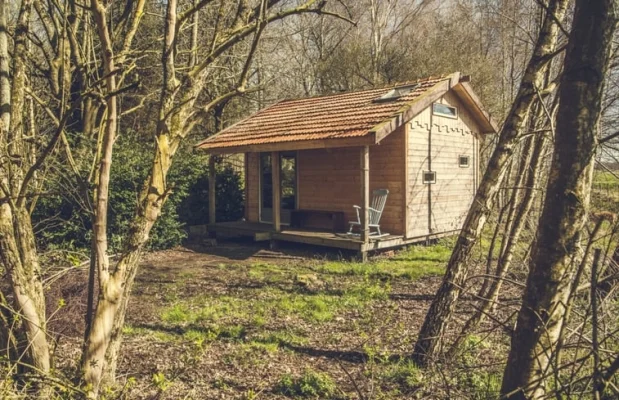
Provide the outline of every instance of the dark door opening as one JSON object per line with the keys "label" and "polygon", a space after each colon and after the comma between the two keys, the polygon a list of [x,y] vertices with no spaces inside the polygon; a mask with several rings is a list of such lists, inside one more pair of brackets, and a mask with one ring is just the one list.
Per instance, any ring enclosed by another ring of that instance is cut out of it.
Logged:
{"label": "dark door opening", "polygon": [[[281,211],[280,219],[282,224],[289,224],[291,211],[296,209],[297,199],[297,165],[296,152],[280,152],[280,191],[281,203],[280,207]],[[260,218],[261,222],[272,222],[273,218],[272,174],[271,157],[271,153],[260,153],[260,168],[261,174],[260,179],[261,203]]]}

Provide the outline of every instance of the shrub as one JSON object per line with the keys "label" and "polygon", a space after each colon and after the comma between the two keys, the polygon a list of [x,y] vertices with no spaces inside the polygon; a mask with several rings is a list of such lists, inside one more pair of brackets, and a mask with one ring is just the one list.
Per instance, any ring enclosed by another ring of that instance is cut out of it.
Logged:
{"label": "shrub", "polygon": [[[229,166],[218,167],[216,178],[216,219],[221,222],[238,220],[243,217],[244,212],[243,183],[240,175]],[[209,199],[208,190],[209,184],[208,171],[205,169],[203,174],[199,176],[188,189],[188,195],[179,202],[178,213],[179,211],[179,220],[186,224],[199,225],[208,223],[208,215]]]}
{"label": "shrub", "polygon": [[[168,183],[172,188],[171,193],[163,208],[161,215],[153,227],[148,245],[148,249],[164,249],[179,245],[186,236],[185,224],[205,224],[208,216],[208,156],[194,151],[191,147],[186,146],[179,149],[168,175]],[[109,245],[112,252],[119,252],[122,242],[122,238],[128,233],[141,187],[149,172],[152,160],[152,141],[141,138],[135,133],[127,133],[119,137],[116,143],[110,181],[108,224]],[[33,222],[36,227],[39,244],[45,249],[59,248],[64,249],[88,249],[90,245],[92,224],[90,212],[80,204],[76,183],[69,182],[68,178],[59,176],[46,182],[49,188],[68,188],[62,192],[39,198],[33,214]],[[222,221],[239,219],[243,214],[243,183],[241,177],[233,169],[222,167],[218,173],[217,186],[217,218]]]}

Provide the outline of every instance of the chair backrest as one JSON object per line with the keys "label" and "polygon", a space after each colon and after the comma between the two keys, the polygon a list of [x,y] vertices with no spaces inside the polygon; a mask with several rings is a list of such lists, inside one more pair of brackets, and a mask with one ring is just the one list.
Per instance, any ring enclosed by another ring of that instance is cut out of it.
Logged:
{"label": "chair backrest", "polygon": [[377,211],[369,210],[369,224],[378,224],[382,215],[386,202],[389,191],[386,189],[378,189],[373,191],[373,196],[372,201],[370,207]]}

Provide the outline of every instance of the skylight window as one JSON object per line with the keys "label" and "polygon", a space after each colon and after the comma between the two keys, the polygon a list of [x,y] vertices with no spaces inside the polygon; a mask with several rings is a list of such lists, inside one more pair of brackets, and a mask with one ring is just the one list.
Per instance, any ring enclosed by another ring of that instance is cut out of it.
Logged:
{"label": "skylight window", "polygon": [[413,84],[415,85],[410,85],[397,87],[391,90],[382,96],[373,100],[376,102],[383,102],[392,101],[404,96],[410,93],[416,89],[420,84]]}

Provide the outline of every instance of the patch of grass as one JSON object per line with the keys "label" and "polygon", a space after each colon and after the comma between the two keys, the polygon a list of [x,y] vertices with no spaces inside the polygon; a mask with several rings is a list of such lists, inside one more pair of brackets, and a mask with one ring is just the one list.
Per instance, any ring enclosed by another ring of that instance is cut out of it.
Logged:
{"label": "patch of grass", "polygon": [[132,336],[139,336],[147,334],[149,330],[145,328],[137,327],[130,325],[124,325],[122,331],[123,335]]}
{"label": "patch of grass", "polygon": [[392,382],[406,389],[414,389],[423,385],[424,379],[423,371],[411,361],[402,361],[388,366],[382,375],[385,380]]}
{"label": "patch of grass", "polygon": [[218,329],[218,333],[217,338],[223,338],[233,340],[239,340],[243,339],[246,335],[246,327],[239,325],[233,325]]}
{"label": "patch of grass", "polygon": [[309,322],[326,322],[332,320],[336,314],[349,310],[356,309],[360,309],[374,301],[387,299],[391,288],[387,285],[380,282],[376,282],[366,279],[364,282],[358,283],[346,288],[340,292],[332,293],[305,294],[303,293],[285,293],[275,290],[271,293],[276,302],[275,308],[277,313],[282,314],[295,315]]}
{"label": "patch of grass", "polygon": [[280,314],[282,311],[287,314],[297,315],[308,321],[323,322],[331,320],[333,316],[334,303],[330,296],[321,294],[313,296],[308,295],[295,294],[291,295],[281,295],[277,302],[276,309]]}
{"label": "patch of grass", "polygon": [[181,279],[186,281],[193,280],[196,278],[196,274],[192,272],[184,271],[183,270],[176,278],[177,280]]}
{"label": "patch of grass", "polygon": [[426,246],[424,245],[416,245],[410,246],[399,252],[393,257],[390,259],[395,260],[400,260],[414,262],[412,263],[427,261],[431,261],[439,263],[444,263],[448,261],[451,255],[452,250],[455,243],[455,238],[448,238],[440,240],[435,244]]}
{"label": "patch of grass", "polygon": [[268,286],[255,291],[255,296],[247,297],[221,296],[198,296],[178,301],[173,305],[161,311],[160,318],[164,323],[185,327],[197,326],[208,327],[212,325],[225,326],[236,325],[257,328],[261,328],[268,324],[270,318],[291,316],[300,318],[308,322],[329,322],[339,313],[354,309],[360,309],[374,301],[387,300],[390,290],[389,284],[366,277],[360,282],[355,282],[338,291],[311,293],[293,291]]}
{"label": "patch of grass", "polygon": [[173,342],[178,340],[178,335],[172,333],[161,331],[152,331],[152,333],[153,337],[162,342]]}
{"label": "patch of grass", "polygon": [[216,322],[227,316],[233,318],[239,316],[243,317],[246,313],[242,310],[243,302],[241,299],[229,296],[211,297],[198,296],[191,298],[186,301],[179,301],[175,304],[165,309],[161,313],[161,320],[168,323],[180,325],[197,324],[203,324],[211,322]]}
{"label": "patch of grass", "polygon": [[475,400],[498,399],[500,390],[502,376],[501,371],[478,367],[479,361],[483,356],[483,352],[497,352],[496,346],[495,348],[484,338],[474,334],[469,334],[463,341],[459,364],[464,368],[454,375],[458,386],[468,393],[468,397]]}
{"label": "patch of grass", "polygon": [[258,341],[252,341],[247,344],[252,350],[267,353],[275,353],[280,350],[279,349],[279,344],[277,343],[266,343]]}
{"label": "patch of grass", "polygon": [[211,330],[195,329],[189,329],[183,333],[183,338],[186,340],[191,341],[199,347],[202,347],[204,343],[208,343],[213,341],[218,337],[217,332]]}
{"label": "patch of grass", "polygon": [[593,183],[596,184],[609,184],[614,186],[619,187],[619,180],[611,173],[607,171],[603,171],[597,170],[594,173]]}
{"label": "patch of grass", "polygon": [[193,314],[189,308],[187,304],[182,303],[178,303],[167,309],[163,311],[161,317],[164,322],[173,323],[171,324],[188,323],[193,322],[194,318]]}
{"label": "patch of grass", "polygon": [[428,246],[415,245],[399,252],[394,257],[383,259],[379,259],[366,263],[339,261],[330,261],[318,266],[317,269],[323,273],[337,275],[362,276],[367,276],[373,278],[402,278],[413,280],[428,276],[443,275],[445,266],[451,254],[452,246],[452,242],[448,241],[442,241],[437,244]]}
{"label": "patch of grass", "polygon": [[307,368],[301,377],[296,378],[289,374],[283,375],[276,386],[275,391],[286,396],[294,398],[300,397],[321,398],[335,398],[337,387],[332,377],[325,373],[317,372]]}

